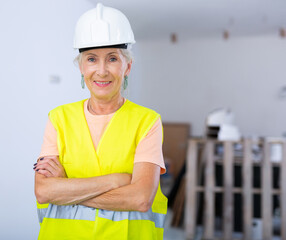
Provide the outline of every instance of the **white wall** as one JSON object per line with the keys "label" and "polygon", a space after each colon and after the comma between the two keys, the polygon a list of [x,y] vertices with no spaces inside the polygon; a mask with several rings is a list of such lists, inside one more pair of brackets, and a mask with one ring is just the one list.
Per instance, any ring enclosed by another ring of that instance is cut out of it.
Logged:
{"label": "white wall", "polygon": [[277,36],[262,36],[258,37],[248,37],[225,40],[221,39],[209,39],[183,40],[175,44],[170,43],[169,39],[159,39],[151,41],[140,41],[137,46],[137,59],[140,63],[137,76],[142,88],[137,92],[138,102],[154,109],[161,113],[163,121],[191,122],[193,128],[192,135],[202,135],[204,131],[204,122],[208,113],[214,109],[221,107],[229,107],[234,111],[236,123],[244,136],[254,135],[263,136],[281,136],[286,130],[286,99],[279,99],[278,94],[281,87],[286,85],[286,73],[285,69],[286,59],[286,39],[282,39]]}
{"label": "white wall", "polygon": [[[32,168],[39,152],[48,111],[58,104],[75,101],[87,96],[87,91],[82,91],[80,85],[80,75],[77,69],[73,64],[73,59],[76,55],[72,48],[73,34],[74,25],[79,16],[93,6],[88,1],[68,0],[61,0],[37,1],[27,0],[23,1],[17,0],[15,1],[5,1],[1,3],[0,12],[0,27],[1,31],[0,44],[1,48],[0,67],[0,80],[1,84],[0,91],[1,116],[0,133],[0,153],[1,163],[0,186],[0,204],[1,208],[0,229],[0,239],[11,240],[29,240],[37,238],[39,227],[36,211],[36,204],[33,190],[34,184],[34,174]],[[62,81],[58,84],[49,84],[49,75],[59,75]]]}

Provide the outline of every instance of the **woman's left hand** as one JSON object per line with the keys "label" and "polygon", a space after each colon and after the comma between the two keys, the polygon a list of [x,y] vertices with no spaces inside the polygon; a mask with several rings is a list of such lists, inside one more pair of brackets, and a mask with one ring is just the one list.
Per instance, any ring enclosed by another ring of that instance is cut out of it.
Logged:
{"label": "woman's left hand", "polygon": [[43,175],[47,177],[52,177],[67,178],[67,176],[65,172],[65,170],[59,161],[58,156],[46,156],[41,158],[40,158],[34,166],[34,170]]}

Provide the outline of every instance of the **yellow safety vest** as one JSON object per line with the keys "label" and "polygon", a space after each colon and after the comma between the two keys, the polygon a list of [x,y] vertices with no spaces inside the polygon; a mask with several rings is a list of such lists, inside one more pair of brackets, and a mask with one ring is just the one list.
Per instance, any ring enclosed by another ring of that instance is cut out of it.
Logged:
{"label": "yellow safety vest", "polygon": [[[49,113],[50,119],[57,131],[57,141],[60,161],[64,167],[69,178],[85,178],[104,175],[114,173],[132,173],[133,169],[135,151],[138,144],[146,135],[155,122],[160,116],[155,112],[147,108],[135,104],[128,100],[124,104],[114,115],[108,125],[98,145],[97,150],[95,150],[85,117],[83,105],[85,100],[78,102],[64,105],[56,108]],[[41,227],[38,240],[89,240],[94,239],[105,240],[159,240],[163,239],[163,228],[165,216],[167,212],[167,198],[163,195],[159,186],[151,209],[147,212],[127,211],[112,211],[93,208],[80,205],[68,205],[38,204],[38,214]]]}

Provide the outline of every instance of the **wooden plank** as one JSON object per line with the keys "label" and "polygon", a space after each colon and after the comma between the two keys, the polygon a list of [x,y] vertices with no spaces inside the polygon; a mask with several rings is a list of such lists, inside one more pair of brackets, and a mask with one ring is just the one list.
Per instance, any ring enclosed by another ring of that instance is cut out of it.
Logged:
{"label": "wooden plank", "polygon": [[252,238],[252,228],[253,208],[253,204],[252,183],[253,174],[252,167],[252,143],[250,139],[245,139],[243,145],[244,153],[242,171],[243,196],[243,226],[244,240],[251,240]]}
{"label": "wooden plank", "polygon": [[[235,157],[234,159],[234,163],[232,163],[236,166],[241,166],[243,162],[243,158],[239,157]],[[215,157],[214,162],[218,165],[222,165],[223,163],[223,159],[222,159],[219,157]],[[281,163],[277,162],[271,162],[271,165],[274,167],[280,167]],[[261,162],[253,162],[252,165],[254,166],[258,166],[260,167],[262,165]]]}
{"label": "wooden plank", "polygon": [[[243,192],[243,188],[239,187],[234,187],[233,189],[233,193],[235,193],[242,194]],[[222,187],[214,187],[213,192],[216,193],[222,193],[224,192],[224,188]],[[252,194],[261,194],[263,191],[259,188],[252,188]],[[281,193],[280,189],[272,189],[272,191],[270,191],[270,194],[275,195],[280,195]],[[197,189],[198,194],[200,192],[204,192],[205,188],[202,186],[198,186]]]}
{"label": "wooden plank", "polygon": [[272,196],[271,192],[272,188],[272,169],[270,161],[270,144],[266,141],[268,140],[264,140],[263,148],[263,152],[262,173],[262,204],[262,229],[263,239],[272,239],[272,206],[273,208],[272,201]]}
{"label": "wooden plank", "polygon": [[206,157],[205,178],[205,182],[204,203],[205,204],[204,211],[204,229],[203,238],[206,239],[213,239],[214,235],[214,194],[213,190],[214,186],[214,142],[210,140],[209,139],[206,143]]}
{"label": "wooden plank", "polygon": [[186,206],[185,215],[185,220],[186,238],[189,239],[194,239],[195,235],[196,221],[196,195],[197,179],[196,174],[197,176],[197,159],[198,145],[196,141],[190,140],[188,142],[187,160],[186,165],[186,203],[185,208]]}
{"label": "wooden plank", "polygon": [[[198,160],[197,163],[197,187],[200,187],[202,188],[202,192],[204,192],[204,186],[202,186],[204,181],[204,172],[206,160],[206,144],[198,143],[197,141],[197,149],[198,147],[197,155]],[[201,218],[198,216],[202,215],[202,198],[203,198],[202,194],[197,194],[196,196],[196,200],[197,204],[196,207],[197,207],[196,211],[197,221]],[[198,188],[197,189],[198,192]]]}
{"label": "wooden plank", "polygon": [[183,178],[181,181],[178,192],[176,196],[173,208],[173,216],[171,224],[172,227],[178,227],[182,221],[182,216],[184,207],[185,199],[185,193],[186,187],[185,182],[185,177],[183,177]]}
{"label": "wooden plank", "polygon": [[286,239],[286,142],[283,142],[282,145],[282,154],[281,171],[281,175],[280,173],[281,179],[280,178],[281,188],[281,199],[280,203],[281,211],[281,239]]}
{"label": "wooden plank", "polygon": [[233,225],[233,191],[232,193],[233,185],[233,143],[229,141],[225,141],[223,145],[224,146],[223,169],[223,177],[224,187],[223,200],[224,204],[223,215],[223,239],[232,239]]}

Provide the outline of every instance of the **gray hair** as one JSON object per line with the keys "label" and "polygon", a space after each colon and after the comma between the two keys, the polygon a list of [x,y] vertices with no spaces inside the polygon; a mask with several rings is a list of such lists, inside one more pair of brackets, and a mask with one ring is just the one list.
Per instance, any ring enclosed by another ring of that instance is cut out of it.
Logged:
{"label": "gray hair", "polygon": [[[126,59],[127,63],[130,63],[133,59],[133,54],[131,50],[131,47],[126,48],[128,49],[120,49],[121,53],[124,57]],[[79,53],[74,60],[74,64],[76,65],[80,65],[82,57],[82,53]]]}

